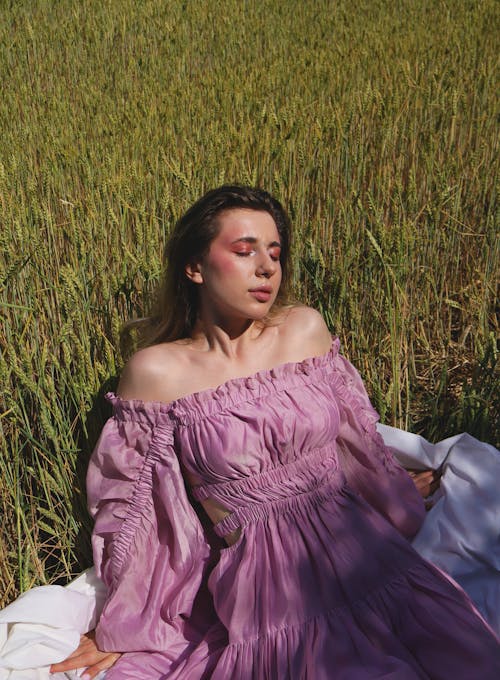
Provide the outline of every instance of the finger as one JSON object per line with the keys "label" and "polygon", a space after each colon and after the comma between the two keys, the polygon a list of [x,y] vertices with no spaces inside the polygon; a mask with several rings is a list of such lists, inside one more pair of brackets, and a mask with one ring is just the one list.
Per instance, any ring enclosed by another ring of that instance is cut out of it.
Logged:
{"label": "finger", "polygon": [[79,646],[69,655],[68,656],[65,660],[66,661],[76,658],[81,654],[83,646],[83,642],[80,642]]}
{"label": "finger", "polygon": [[95,650],[83,650],[79,647],[76,652],[63,661],[52,665],[50,668],[51,673],[68,671],[69,670],[75,670],[86,666],[95,660]]}
{"label": "finger", "polygon": [[93,637],[89,634],[81,635],[79,646],[63,661],[52,665],[50,671],[52,673],[75,669],[87,666],[95,661],[97,652]]}
{"label": "finger", "polygon": [[416,487],[419,494],[424,498],[425,498],[430,495],[431,489],[430,483],[426,482],[418,481],[420,482],[416,482]]}
{"label": "finger", "polygon": [[74,657],[72,658],[68,658],[61,662],[54,664],[50,665],[50,673],[64,672],[71,670],[75,670],[84,666],[84,664],[78,661],[78,657]]}
{"label": "finger", "polygon": [[87,668],[85,672],[82,676],[82,680],[92,679],[96,677],[100,672],[109,669],[116,662],[121,655],[117,653],[112,654],[108,655],[103,659],[97,663]]}
{"label": "finger", "polygon": [[433,471],[419,471],[421,472],[412,471],[409,475],[415,483],[418,483],[420,480],[425,481],[429,481],[434,478],[433,477]]}

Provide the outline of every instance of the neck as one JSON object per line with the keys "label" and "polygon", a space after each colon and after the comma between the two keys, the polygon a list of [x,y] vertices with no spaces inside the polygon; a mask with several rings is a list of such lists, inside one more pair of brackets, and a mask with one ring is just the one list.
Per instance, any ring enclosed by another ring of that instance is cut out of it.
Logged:
{"label": "neck", "polygon": [[260,336],[263,329],[263,324],[258,321],[252,320],[233,320],[229,323],[222,320],[216,321],[202,317],[197,322],[191,337],[195,342],[206,343],[209,350],[219,351],[229,358],[236,358],[245,354],[249,344]]}

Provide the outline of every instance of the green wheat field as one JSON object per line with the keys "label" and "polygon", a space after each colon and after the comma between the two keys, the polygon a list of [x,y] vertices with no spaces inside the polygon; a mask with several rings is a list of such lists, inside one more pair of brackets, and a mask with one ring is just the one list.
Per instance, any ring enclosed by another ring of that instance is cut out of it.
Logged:
{"label": "green wheat field", "polygon": [[87,459],[108,411],[101,395],[114,385],[124,361],[119,349],[119,331],[123,321],[145,313],[160,275],[163,245],[176,218],[204,191],[225,182],[249,183],[269,189],[288,206],[295,228],[293,255],[295,296],[321,310],[332,330],[340,336],[344,352],[358,366],[383,421],[438,439],[465,430],[491,443],[499,442],[498,303],[498,63],[499,7],[495,0],[192,0],[0,0],[0,8],[0,538],[0,606],[35,584],[65,582],[90,563],[89,536],[91,525],[85,509],[84,478]]}

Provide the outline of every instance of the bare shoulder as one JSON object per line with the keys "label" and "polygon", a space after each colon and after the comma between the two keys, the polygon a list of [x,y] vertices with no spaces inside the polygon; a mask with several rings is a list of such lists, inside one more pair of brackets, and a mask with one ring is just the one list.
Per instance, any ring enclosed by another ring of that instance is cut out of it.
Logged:
{"label": "bare shoulder", "polygon": [[286,323],[290,330],[295,329],[300,329],[308,333],[322,333],[330,339],[331,337],[330,333],[322,316],[316,309],[305,305],[297,305],[292,307],[291,307],[287,314]]}
{"label": "bare shoulder", "polygon": [[287,345],[296,347],[304,357],[317,356],[322,355],[327,353],[331,347],[332,341],[331,334],[321,314],[316,310],[310,307],[303,305],[297,305],[288,310],[282,331]]}
{"label": "bare shoulder", "polygon": [[175,343],[162,343],[137,351],[129,360],[123,370],[117,392],[122,399],[137,399],[145,401],[170,401],[172,397],[169,393],[169,385],[175,384],[183,365],[183,351],[181,346]]}

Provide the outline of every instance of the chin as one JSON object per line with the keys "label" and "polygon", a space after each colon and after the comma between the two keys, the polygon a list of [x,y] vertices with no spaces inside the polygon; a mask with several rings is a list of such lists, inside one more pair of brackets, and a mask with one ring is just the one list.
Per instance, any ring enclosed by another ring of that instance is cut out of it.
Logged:
{"label": "chin", "polygon": [[274,309],[274,304],[270,305],[266,305],[252,314],[250,318],[251,318],[256,321],[259,321],[264,319],[269,316],[269,315]]}
{"label": "chin", "polygon": [[242,314],[238,315],[243,321],[252,322],[256,321],[260,321],[264,319],[268,316],[270,309],[266,305],[266,308],[261,310],[248,310]]}

